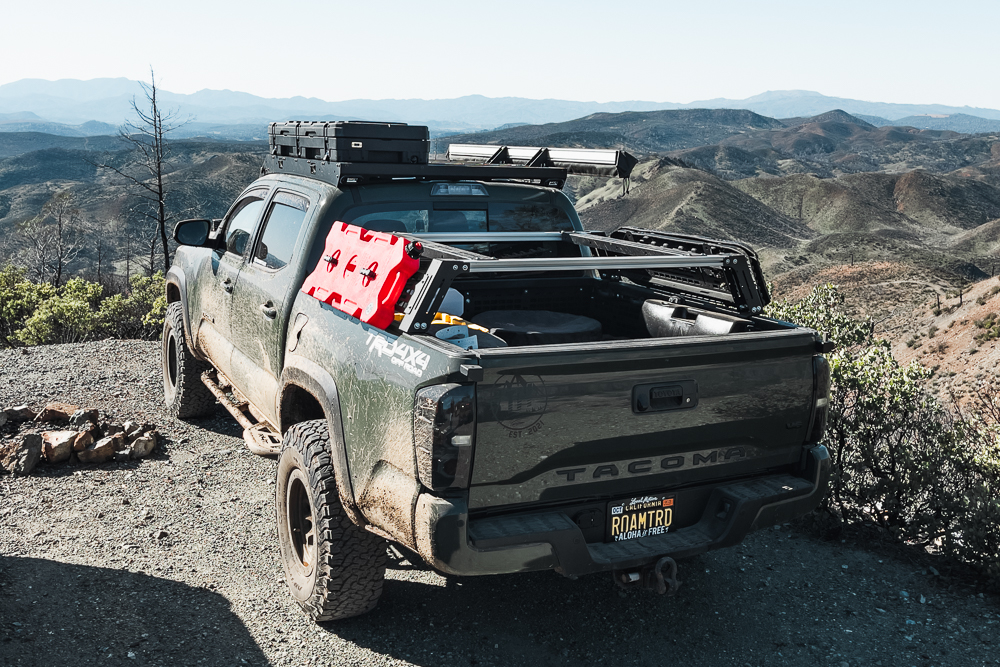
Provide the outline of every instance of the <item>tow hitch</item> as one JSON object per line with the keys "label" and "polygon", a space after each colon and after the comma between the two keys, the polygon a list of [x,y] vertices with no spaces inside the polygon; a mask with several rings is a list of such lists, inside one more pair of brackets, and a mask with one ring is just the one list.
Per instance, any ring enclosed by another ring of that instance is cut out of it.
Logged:
{"label": "tow hitch", "polygon": [[[681,583],[677,578],[677,564],[671,557],[661,557],[654,566],[647,566],[638,570],[628,571],[621,570],[612,572],[613,579],[618,586],[624,589],[642,588],[671,596],[676,594]],[[663,571],[666,566],[667,574]]]}

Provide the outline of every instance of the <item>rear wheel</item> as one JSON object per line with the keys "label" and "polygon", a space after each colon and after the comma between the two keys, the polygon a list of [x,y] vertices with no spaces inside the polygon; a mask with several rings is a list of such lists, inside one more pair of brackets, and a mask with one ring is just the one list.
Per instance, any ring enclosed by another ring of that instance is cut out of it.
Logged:
{"label": "rear wheel", "polygon": [[340,502],[331,460],[328,426],[325,420],[313,420],[294,425],[285,434],[277,471],[276,490],[277,525],[280,551],[287,584],[294,599],[316,621],[336,620],[364,614],[375,607],[381,594],[386,564],[386,541],[355,525],[346,514]]}
{"label": "rear wheel", "polygon": [[201,381],[202,372],[211,369],[210,365],[195,358],[188,346],[184,333],[183,318],[180,301],[169,304],[165,315],[161,353],[164,387],[164,397],[170,413],[177,418],[187,418],[209,415],[215,410],[216,398]]}

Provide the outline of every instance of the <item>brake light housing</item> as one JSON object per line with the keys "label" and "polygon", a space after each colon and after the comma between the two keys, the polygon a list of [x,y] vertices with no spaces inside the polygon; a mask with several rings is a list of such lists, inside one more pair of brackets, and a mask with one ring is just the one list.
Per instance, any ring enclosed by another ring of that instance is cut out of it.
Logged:
{"label": "brake light housing", "polygon": [[825,433],[830,406],[831,380],[831,370],[829,362],[824,355],[815,355],[813,359],[814,371],[814,389],[815,403],[810,424],[809,435],[807,441],[811,443],[817,443],[821,441]]}
{"label": "brake light housing", "polygon": [[414,422],[414,439],[419,479],[424,486],[435,491],[469,488],[476,427],[476,407],[475,386],[450,383],[430,386],[418,390],[415,397]]}

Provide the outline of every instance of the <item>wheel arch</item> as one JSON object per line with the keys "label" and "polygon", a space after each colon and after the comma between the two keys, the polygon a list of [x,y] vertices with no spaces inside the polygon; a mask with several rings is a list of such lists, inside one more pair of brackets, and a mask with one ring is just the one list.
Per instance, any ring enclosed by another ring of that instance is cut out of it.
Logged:
{"label": "wheel arch", "polygon": [[185,339],[189,348],[196,357],[204,360],[194,343],[191,319],[189,314],[187,297],[187,283],[185,275],[173,265],[168,271],[165,280],[165,288],[167,304],[179,302],[181,307],[184,333]]}
{"label": "wheel arch", "polygon": [[331,459],[336,477],[336,482],[341,502],[351,520],[361,527],[367,523],[357,508],[350,473],[337,386],[332,376],[316,363],[298,355],[286,354],[284,367],[281,378],[281,389],[277,398],[277,413],[281,432],[285,433],[293,424],[312,419],[326,419],[330,434]]}

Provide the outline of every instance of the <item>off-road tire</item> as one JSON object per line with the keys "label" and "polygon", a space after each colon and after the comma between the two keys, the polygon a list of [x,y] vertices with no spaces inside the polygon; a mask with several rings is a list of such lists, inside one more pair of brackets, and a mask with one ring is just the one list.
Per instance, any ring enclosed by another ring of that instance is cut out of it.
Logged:
{"label": "off-road tire", "polygon": [[184,332],[182,309],[179,301],[168,305],[165,316],[162,340],[161,361],[163,376],[165,402],[171,415],[183,419],[208,415],[215,411],[216,398],[201,381],[202,372],[211,369],[210,365],[195,358],[187,344]]}
{"label": "off-road tire", "polygon": [[336,620],[364,614],[375,607],[381,594],[386,566],[386,541],[354,524],[341,506],[332,465],[328,426],[326,420],[312,420],[293,425],[285,434],[277,469],[276,498],[278,541],[287,584],[293,597],[307,614],[317,622]]}

